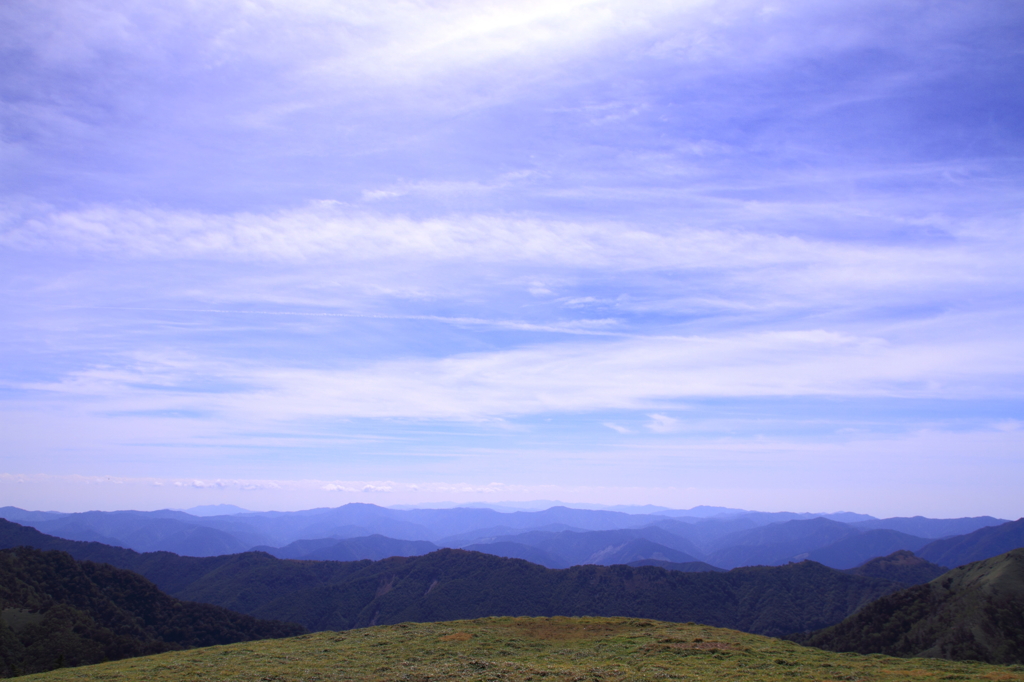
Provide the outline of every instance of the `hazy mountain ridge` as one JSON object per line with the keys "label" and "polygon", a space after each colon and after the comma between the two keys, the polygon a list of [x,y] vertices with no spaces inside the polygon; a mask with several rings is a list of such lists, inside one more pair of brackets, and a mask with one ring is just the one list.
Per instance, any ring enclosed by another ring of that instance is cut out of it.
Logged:
{"label": "hazy mountain ridge", "polygon": [[725,568],[732,568],[745,565],[773,565],[789,561],[797,556],[834,543],[857,533],[850,525],[822,518],[807,520],[797,520],[763,526],[731,534],[719,539],[716,544],[721,548],[707,554],[707,562]]}
{"label": "hazy mountain ridge", "polygon": [[[510,555],[501,553],[518,546],[529,546],[541,551],[542,555],[550,558],[540,563],[550,568],[564,568],[569,566],[590,564],[609,565],[645,559],[655,559],[678,562],[699,561],[694,555],[699,553],[691,542],[657,527],[601,531],[530,531],[518,534],[487,538],[466,547],[476,551],[489,552],[491,544],[506,550],[492,552],[504,556]],[[517,550],[516,558],[528,558],[520,554],[521,550]]]}
{"label": "hazy mountain ridge", "polygon": [[581,532],[589,532],[584,529],[560,523],[554,523],[525,529],[517,529],[510,526],[486,527],[446,537],[438,541],[439,546],[453,548],[463,548],[470,544],[484,542],[504,542],[503,538],[529,532],[550,532],[554,533],[566,531]]}
{"label": "hazy mountain ridge", "polygon": [[399,540],[378,535],[339,540],[331,539],[303,540],[296,541],[282,548],[256,547],[249,551],[263,551],[280,559],[355,561],[364,559],[378,560],[394,556],[418,556],[437,550],[438,546],[428,541]]}
{"label": "hazy mountain ridge", "polygon": [[951,519],[935,519],[918,516],[913,517],[896,517],[885,519],[874,519],[855,522],[851,525],[863,530],[888,529],[919,537],[937,539],[958,535],[968,534],[985,527],[996,526],[1008,521],[987,516],[977,517],[966,517]]}
{"label": "hazy mountain ridge", "polygon": [[555,569],[568,568],[570,564],[563,558],[551,554],[540,548],[522,543],[505,541],[499,541],[490,543],[469,545],[463,548],[468,551],[475,551],[505,558],[520,559],[542,566]]}
{"label": "hazy mountain ridge", "polygon": [[[492,543],[494,553],[526,556],[520,545],[542,550],[528,555],[553,567],[592,563],[612,563],[648,559],[686,563],[697,560],[725,568],[758,564],[775,565],[810,558],[837,568],[848,568],[876,556],[903,549],[920,550],[925,536],[893,535],[900,531],[882,526],[914,527],[932,534],[952,528],[974,528],[999,521],[990,517],[944,520],[918,518],[876,519],[848,512],[824,515],[783,512],[772,513],[713,508],[663,511],[653,514],[630,514],[618,511],[554,507],[546,510],[504,512],[483,508],[397,510],[365,504],[351,504],[336,508],[311,509],[299,512],[240,512],[217,516],[194,516],[182,511],[57,513],[26,511],[11,507],[0,508],[0,516],[31,525],[46,533],[70,539],[122,546],[142,552],[167,551],[190,556],[214,556],[257,549],[292,558],[303,558],[288,547],[299,541],[332,540],[338,548],[334,555],[312,554],[308,558],[340,559],[381,558],[380,551],[367,546],[349,552],[337,544],[344,540],[380,535],[395,541],[391,546],[395,555],[423,554],[425,546],[404,545],[400,542],[430,542],[443,547],[468,547],[485,552]],[[601,536],[615,531],[629,532],[652,541],[647,554],[615,554],[626,541],[610,539],[601,546],[592,546]],[[588,551],[563,547],[569,538],[591,547]]]}
{"label": "hazy mountain ridge", "polygon": [[922,557],[939,564],[955,567],[989,558],[1024,546],[1024,518],[996,526],[983,528],[968,534],[937,540],[927,545],[917,552]]}
{"label": "hazy mountain ridge", "polygon": [[887,556],[895,552],[908,550],[913,552],[928,544],[930,540],[887,529],[877,529],[846,537],[829,545],[811,551],[803,555],[798,555],[794,558],[812,560],[839,569],[854,568],[873,558]]}

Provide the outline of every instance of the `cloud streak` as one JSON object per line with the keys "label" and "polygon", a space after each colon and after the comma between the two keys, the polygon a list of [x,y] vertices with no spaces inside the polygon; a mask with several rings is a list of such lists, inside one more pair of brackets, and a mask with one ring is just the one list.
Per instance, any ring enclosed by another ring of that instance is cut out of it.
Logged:
{"label": "cloud streak", "polygon": [[[821,396],[931,398],[1019,398],[1024,367],[1014,338],[956,341],[928,341],[929,329],[917,339],[895,344],[879,338],[858,338],[817,329],[720,337],[658,337],[585,344],[564,343],[430,359],[390,360],[344,369],[257,366],[181,356],[139,356],[132,365],[76,371],[58,383],[25,385],[21,388],[51,395],[101,401],[102,410],[200,411],[236,420],[292,421],[325,418],[382,418],[479,420],[535,414],[649,409],[668,402],[697,398]],[[656,432],[670,431],[676,419],[654,414],[648,428]]]}
{"label": "cloud streak", "polygon": [[[988,333],[1001,338],[1020,315],[1013,297],[1024,285],[1016,254],[1024,250],[1024,235],[1015,216],[980,219],[931,218],[928,236],[883,241],[682,224],[664,228],[624,222],[570,221],[497,215],[451,216],[421,220],[355,210],[335,202],[269,214],[203,214],[101,207],[79,211],[10,215],[0,228],[0,245],[23,258],[98,258],[103,264],[79,271],[97,295],[77,302],[77,306],[199,315],[238,313],[279,317],[342,317],[429,322],[530,333],[606,336],[693,333],[693,320],[740,320],[750,332],[823,328],[834,333],[891,338],[897,319],[914,326],[936,316],[970,314],[990,327]],[[113,264],[136,271],[130,279],[106,279]],[[137,276],[143,278],[151,299],[139,301]],[[690,319],[691,329],[664,328],[680,319]],[[188,281],[177,278],[181,263],[190,263]],[[509,320],[514,305],[529,315]],[[718,335],[725,330],[709,327],[704,332]]]}
{"label": "cloud streak", "polygon": [[756,272],[774,269],[773,277],[845,281],[882,288],[918,283],[929,287],[952,281],[968,285],[982,281],[991,286],[1020,277],[1008,247],[1023,246],[1016,220],[1001,220],[993,224],[933,219],[942,237],[903,243],[872,243],[741,229],[716,229],[683,224],[662,230],[624,223],[569,222],[542,218],[518,218],[490,215],[458,216],[423,220],[354,211],[333,201],[308,208],[261,215],[244,213],[220,215],[99,207],[82,211],[45,213],[35,218],[9,213],[0,233],[0,246],[34,253],[83,253],[162,261],[194,258],[279,263],[307,263],[325,259],[353,264],[400,260],[416,263],[500,264],[504,271],[535,266],[623,272],[681,270],[698,273]]}

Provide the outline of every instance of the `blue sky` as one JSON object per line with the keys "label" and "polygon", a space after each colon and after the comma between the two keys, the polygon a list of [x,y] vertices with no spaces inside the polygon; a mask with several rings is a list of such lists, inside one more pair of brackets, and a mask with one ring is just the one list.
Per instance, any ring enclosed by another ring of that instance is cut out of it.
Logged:
{"label": "blue sky", "polygon": [[1024,101],[1024,6],[999,0],[960,2],[532,2],[100,1],[48,3],[14,0],[1,7],[0,206],[0,421],[3,425],[0,497],[17,506],[63,510],[178,507],[226,502],[252,509],[296,509],[360,501],[385,504],[546,499],[686,508],[699,504],[778,510],[941,516],[1024,514]]}

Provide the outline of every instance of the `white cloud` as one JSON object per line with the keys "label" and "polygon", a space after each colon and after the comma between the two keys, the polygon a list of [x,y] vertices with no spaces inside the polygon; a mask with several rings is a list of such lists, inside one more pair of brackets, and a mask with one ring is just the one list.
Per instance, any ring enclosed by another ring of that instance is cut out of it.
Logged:
{"label": "white cloud", "polygon": [[679,420],[662,414],[649,414],[650,421],[644,426],[655,433],[670,433],[679,429]]}
{"label": "white cloud", "polygon": [[631,430],[627,428],[617,424],[610,422],[604,422],[603,425],[608,428],[613,430],[621,434],[626,434],[631,433]]}
{"label": "white cloud", "polygon": [[[224,418],[284,421],[337,417],[441,419],[472,420],[550,412],[581,412],[612,409],[657,409],[658,402],[703,397],[783,396],[934,397],[1019,397],[1024,368],[1017,338],[1009,329],[1001,338],[969,338],[952,330],[972,324],[965,318],[946,320],[938,339],[931,339],[935,326],[892,341],[813,329],[705,337],[638,337],[612,341],[542,345],[516,349],[455,355],[446,358],[387,360],[331,370],[198,359],[184,355],[139,355],[131,366],[94,368],[71,373],[62,382],[22,385],[26,389],[100,402],[107,411],[167,410],[200,411]],[[663,428],[669,423],[655,421],[651,429]]]}
{"label": "white cloud", "polygon": [[[336,202],[322,202],[305,208],[262,214],[211,214],[97,207],[78,211],[20,212],[10,208],[0,216],[0,247],[31,252],[89,252],[111,257],[163,261],[203,258],[300,266],[313,277],[322,277],[321,267],[349,264],[368,282],[393,289],[404,278],[409,286],[436,290],[439,278],[455,283],[464,276],[508,282],[510,275],[536,268],[598,274],[650,271],[677,278],[687,274],[701,287],[687,298],[700,308],[717,296],[721,301],[761,308],[781,302],[840,300],[880,293],[892,301],[919,292],[945,297],[971,289],[1017,290],[1023,282],[1014,254],[1024,249],[1024,236],[1015,225],[942,222],[942,230],[952,238],[921,243],[873,243],[793,236],[747,230],[692,227],[685,225],[656,229],[617,222],[587,222],[481,215],[420,220],[356,211]],[[532,279],[527,287],[537,295],[550,293],[552,285]],[[436,268],[456,263],[465,264],[465,269]],[[571,303],[591,302],[592,297],[575,297]],[[672,301],[659,291],[660,306]]]}
{"label": "white cloud", "polygon": [[406,191],[386,190],[363,190],[362,195],[363,199],[367,201],[374,201],[402,196],[406,194]]}

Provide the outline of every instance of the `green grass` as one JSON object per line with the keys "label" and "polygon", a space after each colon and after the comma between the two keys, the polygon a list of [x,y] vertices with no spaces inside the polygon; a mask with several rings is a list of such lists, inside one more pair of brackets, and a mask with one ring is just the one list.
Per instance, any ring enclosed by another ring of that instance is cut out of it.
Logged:
{"label": "green grass", "polygon": [[1001,666],[927,659],[902,659],[877,655],[837,654],[804,647],[788,642],[719,628],[627,618],[558,618],[495,618],[437,623],[411,623],[196,649],[26,676],[22,680],[132,682],[193,681],[316,682],[351,680],[438,682],[443,680],[512,681],[723,680],[791,681],[795,680],[832,681],[979,680],[1024,681],[1024,666]]}

